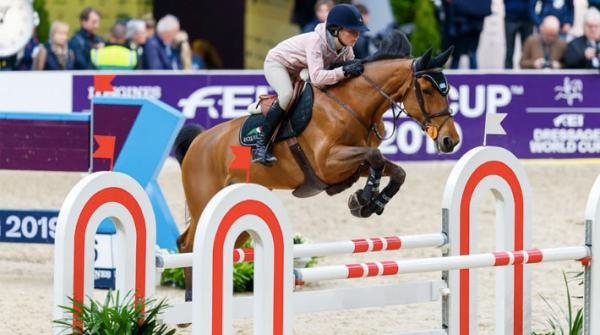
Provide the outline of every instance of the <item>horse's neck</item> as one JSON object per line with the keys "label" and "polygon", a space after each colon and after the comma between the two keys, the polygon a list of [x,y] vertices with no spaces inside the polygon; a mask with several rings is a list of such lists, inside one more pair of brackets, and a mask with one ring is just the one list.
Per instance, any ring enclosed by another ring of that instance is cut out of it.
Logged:
{"label": "horse's neck", "polygon": [[395,102],[400,101],[405,94],[410,85],[412,72],[410,66],[410,61],[405,59],[394,59],[390,60],[384,60],[365,65],[365,76],[372,80],[375,85],[366,80],[358,80],[356,84],[361,86],[355,89],[359,92],[374,92],[369,94],[358,94],[361,98],[363,106],[368,106],[371,108],[363,108],[362,113],[371,114],[371,119],[374,120],[381,118],[385,112],[390,107],[391,103],[388,98],[389,97]]}

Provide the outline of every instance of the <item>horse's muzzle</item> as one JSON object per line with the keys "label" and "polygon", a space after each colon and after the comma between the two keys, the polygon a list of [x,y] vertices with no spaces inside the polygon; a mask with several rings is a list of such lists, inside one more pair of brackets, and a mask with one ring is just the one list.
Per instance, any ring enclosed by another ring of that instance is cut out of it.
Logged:
{"label": "horse's muzzle", "polygon": [[438,141],[438,147],[441,152],[447,153],[452,152],[455,147],[458,143],[458,141],[455,142],[450,136],[442,136]]}

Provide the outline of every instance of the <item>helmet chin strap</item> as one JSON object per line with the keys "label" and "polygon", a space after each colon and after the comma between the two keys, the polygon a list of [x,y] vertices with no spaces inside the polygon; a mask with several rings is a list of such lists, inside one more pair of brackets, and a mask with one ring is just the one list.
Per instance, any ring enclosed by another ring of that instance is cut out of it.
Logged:
{"label": "helmet chin strap", "polygon": [[[347,47],[347,45],[343,43],[341,39],[339,37],[339,32],[341,30],[336,31],[336,32],[334,36],[336,37],[336,49],[338,51],[344,47]],[[339,48],[337,48],[338,47],[337,43],[338,44],[342,46]]]}

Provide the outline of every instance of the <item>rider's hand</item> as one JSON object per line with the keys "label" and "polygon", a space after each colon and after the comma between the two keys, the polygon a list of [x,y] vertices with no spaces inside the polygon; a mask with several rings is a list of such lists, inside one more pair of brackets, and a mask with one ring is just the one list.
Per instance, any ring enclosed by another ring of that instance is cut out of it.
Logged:
{"label": "rider's hand", "polygon": [[358,60],[351,62],[349,62],[341,67],[344,73],[345,77],[351,78],[354,77],[361,75],[364,69],[362,62]]}

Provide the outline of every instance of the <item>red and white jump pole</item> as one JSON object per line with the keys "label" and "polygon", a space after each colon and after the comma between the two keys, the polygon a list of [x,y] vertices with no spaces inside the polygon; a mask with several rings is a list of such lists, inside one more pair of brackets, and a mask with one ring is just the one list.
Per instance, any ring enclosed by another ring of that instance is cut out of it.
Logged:
{"label": "red and white jump pole", "polygon": [[[341,241],[301,244],[297,244],[293,246],[293,253],[295,258],[306,257],[366,253],[430,247],[442,247],[448,242],[445,233],[435,233],[433,234],[420,234],[416,235],[361,238],[345,241]],[[193,253],[182,253],[176,254],[156,255],[156,267],[161,269],[187,267],[192,266],[193,260]],[[254,261],[254,250],[251,248],[238,248],[233,250],[233,262],[237,263]]]}
{"label": "red and white jump pole", "polygon": [[[70,306],[69,296],[78,302],[86,303],[86,299],[92,295],[94,279],[94,238],[100,222],[108,218],[112,219],[116,227],[116,254],[121,256],[115,259],[116,289],[123,293],[134,290],[136,299],[143,299],[154,295],[155,279],[155,219],[151,204],[143,188],[132,178],[122,173],[110,172],[98,172],[85,177],[71,190],[62,205],[56,226],[54,260],[54,319],[61,319],[68,316],[65,311],[57,306]],[[80,326],[80,320],[73,318],[74,326]],[[57,327],[53,330],[55,334],[64,332]]]}

